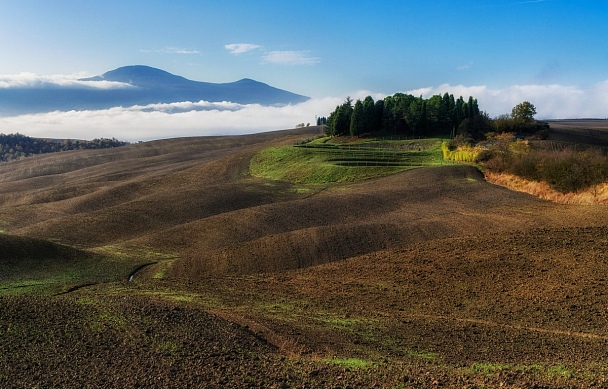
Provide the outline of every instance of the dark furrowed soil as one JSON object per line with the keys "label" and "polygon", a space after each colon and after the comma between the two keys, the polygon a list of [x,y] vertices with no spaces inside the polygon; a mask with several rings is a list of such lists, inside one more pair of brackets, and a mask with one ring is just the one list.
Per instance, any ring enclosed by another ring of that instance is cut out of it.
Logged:
{"label": "dark furrowed soil", "polygon": [[551,129],[550,134],[547,140],[565,143],[607,148],[608,146],[608,120],[603,120],[598,119],[594,120],[571,120],[549,121]]}
{"label": "dark furrowed soil", "polygon": [[101,282],[55,297],[0,297],[0,387],[424,387],[599,388],[608,386],[608,257],[608,207],[554,204],[486,183],[477,168],[459,165],[408,171],[388,177],[329,187],[302,188],[247,176],[249,158],[268,145],[289,144],[311,135],[312,128],[294,133],[280,133],[242,137],[180,139],[130,146],[119,151],[64,153],[0,166],[0,228],[11,234],[52,240],[104,253],[129,249],[142,255],[124,274],[123,280],[141,263],[158,262],[142,269],[131,283]]}
{"label": "dark furrowed soil", "polygon": [[424,367],[395,364],[377,364],[364,369],[354,369],[316,359],[288,357],[243,327],[215,317],[198,308],[144,298],[72,297],[39,298],[31,297],[1,297],[0,304],[2,311],[0,353],[0,386],[7,388],[37,387],[86,388],[106,387],[111,388],[225,388],[354,387],[367,388],[406,383],[418,386],[426,380]]}
{"label": "dark furrowed soil", "polygon": [[[572,334],[571,338],[598,341],[603,348],[608,337],[606,325],[608,318],[605,308],[608,304],[608,229],[602,228],[540,229],[525,233],[444,239],[403,249],[383,251],[342,262],[275,276],[268,275],[256,282],[269,292],[280,290],[284,296],[294,295],[305,301],[319,301],[334,305],[352,316],[391,317],[416,320],[467,324],[512,331],[529,331],[531,336]],[[516,353],[526,351],[526,345],[511,346]],[[463,350],[475,354],[474,348]]]}
{"label": "dark furrowed soil", "polygon": [[[608,317],[606,311],[608,304],[608,229],[604,227],[587,228],[543,228],[515,234],[493,234],[436,240],[397,250],[385,250],[339,262],[297,271],[243,278],[207,279],[201,293],[219,299],[230,309],[232,320],[258,323],[269,338],[294,339],[304,354],[325,354],[329,352],[342,356],[353,355],[363,359],[383,357],[393,360],[413,360],[426,367],[439,365],[451,368],[443,385],[462,387],[457,383],[474,382],[470,372],[476,366],[488,366],[487,387],[534,387],[537,383],[550,387],[604,387],[608,382]],[[436,370],[431,377],[443,377]]]}
{"label": "dark furrowed soil", "polygon": [[30,298],[1,298],[2,312],[0,354],[0,386],[5,388],[40,387],[196,387],[250,386],[264,387],[273,382],[289,381],[289,369],[276,371],[276,376],[267,376],[264,367],[268,365],[280,366],[280,356],[275,349],[238,326],[218,319],[197,309],[191,309],[154,302],[147,299],[119,299],[115,301],[84,299],[38,299]]}

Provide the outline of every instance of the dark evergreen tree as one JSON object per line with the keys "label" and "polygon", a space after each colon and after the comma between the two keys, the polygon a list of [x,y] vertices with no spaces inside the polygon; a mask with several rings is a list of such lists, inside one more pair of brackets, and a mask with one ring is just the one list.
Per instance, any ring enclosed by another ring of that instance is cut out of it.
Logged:
{"label": "dark evergreen tree", "polygon": [[394,99],[392,96],[388,96],[384,99],[382,120],[383,124],[382,126],[382,130],[387,133],[396,133],[396,127],[394,115],[394,111],[395,105]]}
{"label": "dark evergreen tree", "polygon": [[442,103],[443,103],[441,95],[434,95],[426,101],[427,117],[430,124],[435,124],[439,126],[441,122],[440,118],[442,109]]}
{"label": "dark evergreen tree", "polygon": [[364,123],[362,132],[359,134],[368,133],[373,133],[375,125],[376,117],[375,107],[373,98],[371,96],[367,96],[362,103],[364,115]]}
{"label": "dark evergreen tree", "polygon": [[381,132],[383,129],[384,106],[384,100],[378,100],[375,104],[375,116],[374,127],[373,131],[376,132]]}
{"label": "dark evergreen tree", "polygon": [[427,108],[427,101],[423,100],[422,99],[420,118],[420,135],[424,135],[423,136],[428,134],[428,120],[427,113],[428,115]]}
{"label": "dark evergreen tree", "polygon": [[329,114],[328,118],[327,119],[327,124],[325,128],[325,131],[326,135],[331,136],[336,136],[336,124],[338,113],[340,106],[337,106],[335,110]]}
{"label": "dark evergreen tree", "polygon": [[453,127],[456,128],[458,127],[463,119],[463,106],[464,102],[462,96],[460,97],[455,102],[455,104],[453,112]]}
{"label": "dark evergreen tree", "polygon": [[421,121],[421,106],[420,101],[414,100],[409,104],[409,109],[406,115],[407,124],[411,132],[412,137],[415,137],[418,133],[419,128],[418,128]]}
{"label": "dark evergreen tree", "polygon": [[[463,120],[476,117],[480,115],[477,99],[470,96],[466,102],[462,97],[455,99],[452,94],[435,95],[427,99],[397,92],[392,96],[388,96],[374,103],[373,97],[368,96],[362,101],[358,101],[361,105],[362,115],[358,112],[354,120],[352,101],[348,96],[343,104],[337,107],[335,111],[331,113],[327,119],[326,134],[331,135],[342,135],[352,133],[358,135],[368,133],[383,132],[387,134],[405,134],[415,136],[428,136],[434,134],[449,134],[454,137]],[[351,119],[356,122],[351,124]]]}
{"label": "dark evergreen tree", "polygon": [[345,135],[350,132],[350,121],[353,109],[352,104],[352,99],[349,97],[347,97],[342,105],[337,106],[335,110],[331,113],[327,119],[327,125],[325,129],[325,133],[330,136],[336,136]]}
{"label": "dark evergreen tree", "polygon": [[395,133],[399,133],[406,134],[411,126],[410,121],[416,123],[417,113],[417,109],[412,110],[411,107],[412,102],[415,101],[414,96],[401,93],[397,93],[393,96],[395,101],[395,106],[393,110],[394,114],[393,114],[395,122]]}
{"label": "dark evergreen tree", "polygon": [[470,95],[467,104],[467,118],[472,118],[475,116],[474,109],[474,103],[472,95],[471,97]]}
{"label": "dark evergreen tree", "polygon": [[359,100],[357,100],[354,106],[350,122],[350,136],[359,136],[365,132],[366,122],[367,121],[366,114],[363,103]]}
{"label": "dark evergreen tree", "polygon": [[335,125],[335,135],[339,136],[343,135],[347,135],[350,131],[350,122],[353,110],[351,97],[347,97],[346,101],[339,107]]}

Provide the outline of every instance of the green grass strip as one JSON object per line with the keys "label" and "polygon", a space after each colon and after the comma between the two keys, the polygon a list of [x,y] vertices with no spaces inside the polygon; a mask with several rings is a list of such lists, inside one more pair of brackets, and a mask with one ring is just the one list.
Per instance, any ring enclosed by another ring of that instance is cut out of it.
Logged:
{"label": "green grass strip", "polygon": [[373,139],[359,140],[349,143],[333,143],[325,137],[303,144],[268,148],[263,150],[251,159],[250,172],[253,176],[299,184],[323,184],[349,182],[384,176],[417,167],[439,165],[443,163],[440,140],[434,139],[430,140],[404,141]]}

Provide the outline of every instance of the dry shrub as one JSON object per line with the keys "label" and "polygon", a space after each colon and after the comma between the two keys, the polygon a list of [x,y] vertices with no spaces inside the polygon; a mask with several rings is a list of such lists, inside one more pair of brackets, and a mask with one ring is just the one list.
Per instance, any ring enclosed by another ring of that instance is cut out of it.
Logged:
{"label": "dry shrub", "polygon": [[481,156],[485,157],[484,167],[489,171],[496,173],[502,173],[510,170],[510,168],[512,165],[512,157],[508,154],[492,152],[493,151],[487,151]]}
{"label": "dry shrub", "polygon": [[563,193],[553,189],[547,182],[534,181],[525,179],[512,174],[491,172],[486,170],[485,175],[486,180],[494,184],[506,187],[510,189],[530,194],[543,199],[563,204],[608,204],[608,183],[604,183],[590,187],[586,190],[575,192]]}
{"label": "dry shrub", "polygon": [[[608,179],[608,159],[598,150],[577,151],[572,149],[566,149],[553,151],[545,150],[526,149],[521,146],[511,146],[506,148],[502,146],[493,150],[493,155],[485,164],[486,169],[494,173],[509,173],[533,181],[542,181],[548,183],[551,188],[562,193],[576,192],[596,186]],[[517,145],[516,141],[513,145]]]}

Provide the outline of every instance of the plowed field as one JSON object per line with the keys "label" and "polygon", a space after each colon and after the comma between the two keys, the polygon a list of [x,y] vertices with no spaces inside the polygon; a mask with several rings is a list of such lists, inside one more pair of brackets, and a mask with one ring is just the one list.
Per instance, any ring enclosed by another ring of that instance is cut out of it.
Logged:
{"label": "plowed field", "polygon": [[[252,177],[248,173],[249,159],[265,146],[290,144],[313,135],[318,128],[235,137],[177,139],[139,144],[111,150],[58,153],[0,165],[0,230],[20,238],[26,252],[0,256],[12,282],[0,275],[3,289],[0,298],[0,387],[308,387],[599,388],[608,387],[608,207],[555,204],[487,183],[476,167],[457,165],[414,169],[386,177],[345,184],[304,186]],[[79,250],[69,250],[70,261],[85,266],[98,259],[96,271],[115,272],[92,283],[95,273],[80,273],[65,264],[66,277],[54,277],[46,294],[13,280],[28,277],[27,267],[11,265],[10,258],[27,258],[35,269],[37,256],[46,265],[64,250],[50,249],[38,239],[71,246],[88,253],[78,262]],[[148,263],[129,280],[129,274]]]}

